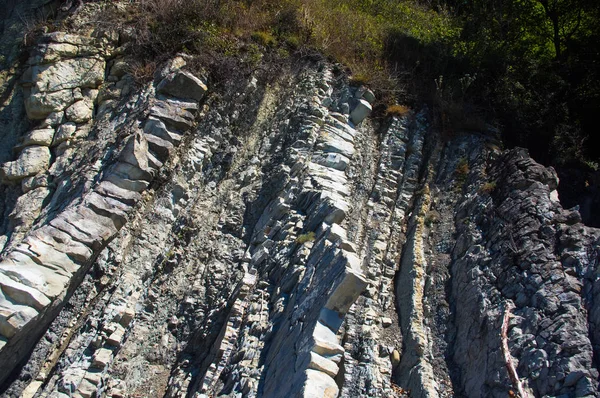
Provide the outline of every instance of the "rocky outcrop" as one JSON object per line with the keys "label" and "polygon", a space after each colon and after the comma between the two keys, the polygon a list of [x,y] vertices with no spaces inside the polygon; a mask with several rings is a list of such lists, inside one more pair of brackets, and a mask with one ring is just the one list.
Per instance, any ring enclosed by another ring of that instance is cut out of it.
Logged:
{"label": "rocky outcrop", "polygon": [[[163,164],[169,157],[173,144],[157,136],[169,134],[169,128],[172,124],[181,129],[189,129],[194,123],[193,112],[198,110],[198,104],[166,99],[152,101],[153,105],[149,112],[154,121],[163,123],[157,128],[132,133],[116,162],[104,171],[98,184],[83,196],[80,203],[65,209],[54,217],[48,224],[36,229],[11,250],[5,252],[0,267],[0,287],[2,291],[2,305],[0,361],[6,371],[0,383],[4,381],[13,367],[24,358],[33,341],[37,339],[62,308],[65,299],[80,282],[95,257],[116,235],[126,222],[128,215]],[[95,357],[93,364],[97,367],[110,357],[110,351],[101,351]],[[46,147],[46,162],[50,156]],[[206,88],[197,78],[198,84]],[[114,332],[111,338],[116,342]]]}
{"label": "rocky outcrop", "polygon": [[149,84],[134,84],[122,37],[99,31],[80,35],[56,32],[40,37],[21,76],[22,104],[31,122],[2,166],[3,248],[0,261],[0,385],[5,396],[330,397],[415,397],[596,396],[598,392],[598,348],[600,344],[597,271],[600,231],[584,226],[576,210],[564,210],[558,201],[556,173],[534,162],[523,149],[500,151],[493,133],[465,134],[443,141],[428,121],[427,109],[385,119],[369,119],[376,96],[365,87],[352,87],[334,64],[310,61],[272,73],[259,69],[246,77],[207,87],[205,74],[187,65],[185,55],[162,65]]}

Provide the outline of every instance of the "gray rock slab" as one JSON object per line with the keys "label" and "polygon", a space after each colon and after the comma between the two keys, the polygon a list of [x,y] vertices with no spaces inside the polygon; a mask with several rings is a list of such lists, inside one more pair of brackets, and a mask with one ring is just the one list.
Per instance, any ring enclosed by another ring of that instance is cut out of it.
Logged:
{"label": "gray rock slab", "polygon": [[185,131],[192,127],[194,120],[193,114],[183,108],[173,105],[166,101],[157,101],[151,109],[150,114],[155,117],[160,119],[167,124],[180,131]]}
{"label": "gray rock slab", "polygon": [[201,101],[206,93],[207,89],[206,85],[201,80],[190,73],[185,71],[176,71],[178,72],[171,73],[160,82],[156,89],[158,93],[162,93],[176,97],[192,99],[196,101]]}
{"label": "gray rock slab", "polygon": [[108,181],[102,181],[95,189],[100,195],[111,197],[120,201],[130,206],[134,205],[141,199],[141,195],[137,192],[128,190],[121,188],[114,184]]}
{"label": "gray rock slab", "polygon": [[144,128],[144,133],[158,137],[171,143],[176,145],[181,141],[182,135],[175,132],[169,130],[163,121],[157,118],[149,117],[146,121]]}
{"label": "gray rock slab", "polygon": [[372,107],[366,100],[360,99],[355,107],[352,111],[350,115],[352,122],[356,125],[360,124],[363,120],[369,116],[372,111]]}
{"label": "gray rock slab", "polygon": [[51,303],[49,299],[42,293],[36,289],[15,281],[0,271],[0,288],[3,296],[19,304],[35,308],[36,310],[41,311]]}
{"label": "gray rock slab", "polygon": [[139,193],[144,191],[149,185],[147,181],[139,180],[132,180],[125,176],[120,174],[115,171],[112,171],[105,175],[104,180],[109,182],[125,190]]}
{"label": "gray rock slab", "polygon": [[170,156],[171,152],[174,148],[173,144],[168,141],[153,135],[146,134],[146,138],[148,142],[149,149],[155,154],[157,159],[163,162],[167,160]]}

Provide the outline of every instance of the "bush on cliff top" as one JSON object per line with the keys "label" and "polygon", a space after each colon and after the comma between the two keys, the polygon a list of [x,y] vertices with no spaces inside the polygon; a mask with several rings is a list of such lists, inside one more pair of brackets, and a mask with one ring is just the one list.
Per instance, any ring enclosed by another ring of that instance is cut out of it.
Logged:
{"label": "bush on cliff top", "polygon": [[547,163],[592,160],[598,158],[600,135],[591,134],[600,105],[600,85],[597,65],[600,61],[600,37],[596,27],[600,22],[600,3],[587,0],[559,0],[551,3],[538,0],[505,0],[499,8],[496,1],[413,0],[142,0],[133,5],[138,14],[132,20],[136,28],[136,54],[155,63],[181,51],[206,56],[227,67],[220,70],[236,70],[230,64],[232,59],[241,60],[250,68],[257,66],[258,52],[279,56],[290,54],[305,56],[324,55],[345,65],[356,76],[376,90],[377,98],[386,104],[425,102],[430,104],[435,122],[442,132],[451,135],[461,131],[485,129],[484,119],[500,124],[508,144],[527,146],[538,160]]}

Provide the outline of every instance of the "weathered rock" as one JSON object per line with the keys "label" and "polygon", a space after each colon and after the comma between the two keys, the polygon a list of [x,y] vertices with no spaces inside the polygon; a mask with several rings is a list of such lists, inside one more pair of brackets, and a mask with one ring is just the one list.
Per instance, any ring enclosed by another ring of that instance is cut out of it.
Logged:
{"label": "weathered rock", "polygon": [[[505,397],[522,386],[533,396],[597,396],[597,371],[593,358],[600,345],[600,314],[595,305],[600,289],[594,278],[600,232],[580,225],[576,210],[564,211],[553,193],[557,176],[519,151],[491,152],[484,136],[463,136],[441,141],[430,131],[425,114],[360,125],[375,97],[367,90],[347,87],[328,63],[299,65],[293,73],[263,81],[260,72],[246,81],[223,85],[196,120],[206,88],[181,69],[183,57],[158,71],[156,92],[150,85],[131,88],[123,49],[100,48],[128,41],[97,31],[94,39],[62,34],[43,37],[29,64],[59,71],[74,70],[80,59],[93,59],[107,53],[114,60],[106,87],[97,116],[74,117],[78,103],[92,110],[98,81],[80,76],[73,87],[51,93],[37,86],[50,76],[28,71],[22,83],[31,116],[45,117],[36,130],[55,130],[50,171],[23,178],[20,187],[6,187],[0,210],[11,214],[2,225],[0,275],[0,348],[1,382],[34,350],[20,374],[2,386],[6,395],[75,396],[107,395],[323,397],[394,397],[402,389],[420,397],[478,396]],[[327,107],[348,112],[358,101],[350,126],[347,115],[330,113]],[[50,84],[66,88],[71,81],[63,74]],[[85,123],[96,139],[88,139],[76,123]],[[457,165],[468,162],[468,173],[458,179]],[[505,348],[501,329],[505,318],[508,324]],[[491,193],[481,184],[495,182]],[[508,373],[513,364],[516,383]]]}
{"label": "weathered rock", "polygon": [[194,118],[193,114],[181,107],[175,105],[167,101],[157,101],[150,111],[152,116],[160,119],[165,123],[180,131],[185,131],[191,127],[192,127]]}
{"label": "weathered rock", "polygon": [[63,142],[67,141],[73,138],[77,129],[77,125],[73,122],[69,122],[61,125],[56,131],[52,145],[56,146]]}
{"label": "weathered rock", "polygon": [[71,89],[66,89],[53,92],[40,92],[38,88],[33,87],[25,100],[25,107],[28,118],[35,120],[38,119],[46,119],[51,114],[60,112],[72,104],[75,100]]}
{"label": "weathered rock", "polygon": [[157,92],[180,98],[188,98],[197,101],[201,101],[206,93],[207,89],[206,85],[199,79],[190,73],[185,71],[178,71],[170,74],[161,81],[157,87]]}
{"label": "weathered rock", "polygon": [[352,111],[350,115],[352,122],[356,125],[360,124],[363,120],[369,116],[372,110],[371,105],[366,101],[361,99]]}
{"label": "weathered rock", "polygon": [[65,110],[65,114],[67,119],[72,122],[77,123],[86,123],[92,118],[93,114],[93,105],[91,101],[86,99],[81,100],[76,102]]}
{"label": "weathered rock", "polygon": [[50,160],[50,152],[47,146],[28,146],[23,149],[17,160],[5,163],[0,170],[0,176],[2,180],[9,181],[21,180],[26,177],[32,176],[48,169]]}
{"label": "weathered rock", "polygon": [[109,364],[112,358],[113,354],[111,350],[105,348],[101,348],[94,353],[93,361],[92,362],[92,366],[99,369],[103,369],[107,364]]}
{"label": "weathered rock", "polygon": [[24,194],[32,190],[42,187],[48,187],[50,183],[48,174],[39,174],[34,176],[24,178],[21,182],[21,188]]}
{"label": "weathered rock", "polygon": [[46,93],[50,93],[62,90],[85,87],[90,88],[96,88],[103,82],[105,63],[103,59],[97,58],[78,58],[74,59],[67,59],[53,64],[35,65],[31,67],[31,73],[34,86],[39,92]]}
{"label": "weathered rock", "polygon": [[27,133],[22,142],[22,146],[35,145],[50,146],[53,140],[54,134],[54,129],[39,129],[37,130],[32,130],[31,132]]}

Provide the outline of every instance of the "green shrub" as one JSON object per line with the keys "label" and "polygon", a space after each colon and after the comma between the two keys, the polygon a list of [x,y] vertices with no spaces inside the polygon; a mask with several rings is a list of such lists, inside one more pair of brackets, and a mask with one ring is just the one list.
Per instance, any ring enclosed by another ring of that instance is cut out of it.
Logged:
{"label": "green shrub", "polygon": [[296,243],[301,244],[303,244],[307,242],[311,242],[315,240],[315,233],[311,231],[305,234],[299,235],[296,239]]}
{"label": "green shrub", "polygon": [[429,228],[434,224],[438,222],[438,219],[436,215],[432,213],[431,213],[427,215],[424,220],[424,225]]}
{"label": "green shrub", "polygon": [[254,41],[263,46],[268,47],[273,47],[277,45],[277,39],[270,33],[266,31],[257,31],[252,34],[251,37]]}

